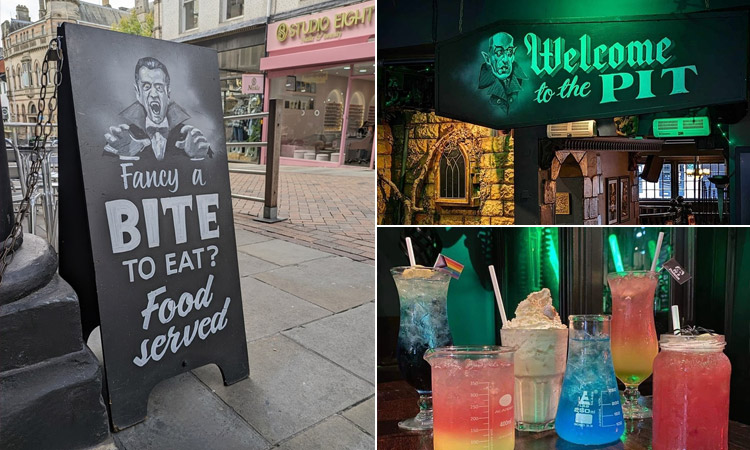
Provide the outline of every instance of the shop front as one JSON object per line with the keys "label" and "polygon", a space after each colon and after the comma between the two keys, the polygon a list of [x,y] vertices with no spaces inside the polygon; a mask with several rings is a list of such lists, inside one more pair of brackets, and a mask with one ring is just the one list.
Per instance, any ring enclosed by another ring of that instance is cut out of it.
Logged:
{"label": "shop front", "polygon": [[[506,21],[491,23],[436,42],[432,55],[415,56],[404,50],[391,50],[392,62],[384,62],[384,134],[379,151],[381,223],[407,223],[403,218],[419,223],[450,224],[456,223],[579,224],[587,225],[696,223],[701,224],[728,223],[747,199],[737,187],[743,170],[733,156],[748,125],[744,118],[747,108],[748,12],[740,10],[726,12],[628,18],[595,18],[573,21]],[[415,94],[420,85],[434,84],[432,105],[414,105],[413,98],[431,98]],[[423,111],[425,107],[433,110],[421,126],[419,113],[406,116],[399,113],[412,108]],[[408,200],[400,211],[392,206],[404,198]],[[425,156],[426,167],[411,164]],[[424,51],[427,47],[409,46],[408,51]],[[495,218],[501,200],[503,219]],[[512,184],[495,188],[497,181]],[[459,189],[446,189],[457,182]]]}
{"label": "shop front", "polygon": [[277,100],[281,124],[275,137],[280,155],[280,164],[335,167],[348,166],[373,167],[375,112],[375,1],[369,1],[269,24],[267,35],[267,56],[260,61],[260,69],[266,73],[266,109],[271,98]]}

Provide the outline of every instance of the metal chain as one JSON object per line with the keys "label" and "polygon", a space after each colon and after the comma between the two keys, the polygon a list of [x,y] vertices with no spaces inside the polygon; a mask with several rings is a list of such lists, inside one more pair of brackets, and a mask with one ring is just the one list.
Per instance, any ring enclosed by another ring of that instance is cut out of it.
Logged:
{"label": "metal chain", "polygon": [[[18,240],[23,234],[23,222],[30,211],[30,199],[36,188],[42,166],[49,153],[46,147],[46,142],[52,131],[52,120],[57,108],[58,89],[62,80],[63,55],[60,43],[61,37],[57,36],[50,41],[42,66],[41,86],[39,98],[37,102],[37,115],[34,130],[35,141],[30,155],[31,165],[26,178],[26,193],[20,204],[11,233],[5,240],[0,258],[0,284],[2,284],[4,272],[14,259],[13,251]],[[57,66],[53,81],[54,89],[51,97],[46,102],[47,86],[49,79],[49,64],[52,60]]]}

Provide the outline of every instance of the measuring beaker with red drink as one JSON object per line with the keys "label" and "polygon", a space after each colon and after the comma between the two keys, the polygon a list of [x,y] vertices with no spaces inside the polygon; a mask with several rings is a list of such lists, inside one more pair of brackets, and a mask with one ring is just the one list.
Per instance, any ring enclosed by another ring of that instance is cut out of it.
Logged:
{"label": "measuring beaker with red drink", "polygon": [[512,450],[514,446],[514,390],[515,380],[513,360],[514,348],[494,346],[466,346],[462,347],[446,347],[428,350],[424,357],[432,367],[432,385],[434,425],[434,450]]}

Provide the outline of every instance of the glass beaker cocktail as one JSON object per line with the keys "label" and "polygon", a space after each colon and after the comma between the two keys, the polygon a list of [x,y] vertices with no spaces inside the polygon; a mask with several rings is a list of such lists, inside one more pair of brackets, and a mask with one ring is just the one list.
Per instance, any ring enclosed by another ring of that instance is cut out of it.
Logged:
{"label": "glass beaker cocktail", "polygon": [[514,386],[513,349],[499,346],[467,346],[465,347],[447,347],[428,350],[425,358],[432,367],[432,383],[434,402],[434,427],[433,436],[434,450],[512,450],[514,446]]}
{"label": "glass beaker cocktail", "polygon": [[697,335],[680,335],[666,334],[661,336],[661,352],[654,361],[653,388],[653,450],[687,449],[713,449],[722,450],[728,448],[728,433],[731,365],[729,359],[722,351],[725,345],[724,336],[707,334]]}
{"label": "glass beaker cocktail", "polygon": [[397,359],[400,371],[406,381],[418,391],[420,398],[418,403],[420,410],[417,416],[399,423],[399,427],[415,431],[432,429],[432,394],[430,365],[424,359],[425,352],[431,348],[450,346],[452,342],[447,315],[447,293],[451,277],[449,273],[437,269],[421,267],[396,267],[391,270],[400,297],[400,323],[397,347]]}
{"label": "glass beaker cocktail", "polygon": [[610,317],[602,315],[569,316],[569,342],[567,362],[561,395],[555,422],[555,428],[559,436],[570,442],[585,445],[601,445],[618,440],[624,431],[624,423],[617,385],[610,350]]}
{"label": "glass beaker cocktail", "polygon": [[568,337],[568,328],[534,329],[518,329],[505,327],[501,329],[502,346],[517,348],[514,355],[515,389],[515,420],[517,430],[535,432],[553,429],[565,371]]}
{"label": "glass beaker cocktail", "polygon": [[608,274],[607,278],[612,297],[612,326],[611,341],[612,355],[616,376],[625,384],[623,411],[625,419],[651,417],[651,411],[639,403],[640,394],[638,390],[638,385],[651,375],[653,368],[653,361],[658,352],[658,346],[654,318],[654,297],[658,283],[658,273],[650,271],[628,271]]}

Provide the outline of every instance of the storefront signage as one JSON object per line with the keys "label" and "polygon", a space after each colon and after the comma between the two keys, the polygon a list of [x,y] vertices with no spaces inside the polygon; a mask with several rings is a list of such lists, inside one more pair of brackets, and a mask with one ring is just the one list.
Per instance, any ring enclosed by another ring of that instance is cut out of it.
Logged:
{"label": "storefront signage", "polygon": [[625,115],[743,101],[746,97],[747,53],[747,13],[701,15],[681,19],[669,18],[610,22],[542,24],[497,24],[437,45],[437,112],[441,115],[496,128],[509,128]]}
{"label": "storefront signage", "polygon": [[110,418],[115,429],[121,429],[145,419],[149,393],[156,384],[170,377],[210,363],[219,365],[226,384],[248,377],[248,363],[231,202],[216,50],[129,35],[66,23],[63,27],[64,67],[59,116],[60,156],[60,273],[76,290],[80,299],[85,337],[100,322]]}
{"label": "storefront signage", "polygon": [[313,43],[369,36],[375,35],[375,1],[369,1],[308,16],[303,16],[285,21],[273,23],[268,26],[267,50],[271,52],[282,49],[291,48]]}
{"label": "storefront signage", "polygon": [[264,94],[264,79],[265,79],[263,74],[242,74],[242,85],[241,92],[244,94]]}

